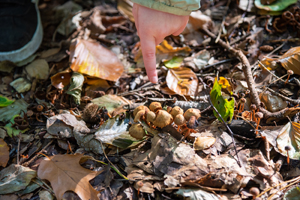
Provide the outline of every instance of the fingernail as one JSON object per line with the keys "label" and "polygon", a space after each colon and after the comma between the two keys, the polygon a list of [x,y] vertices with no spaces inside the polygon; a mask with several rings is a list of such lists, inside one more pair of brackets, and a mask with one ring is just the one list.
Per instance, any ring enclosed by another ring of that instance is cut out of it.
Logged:
{"label": "fingernail", "polygon": [[157,83],[158,81],[158,77],[157,76],[153,76],[151,79],[152,84],[153,83]]}

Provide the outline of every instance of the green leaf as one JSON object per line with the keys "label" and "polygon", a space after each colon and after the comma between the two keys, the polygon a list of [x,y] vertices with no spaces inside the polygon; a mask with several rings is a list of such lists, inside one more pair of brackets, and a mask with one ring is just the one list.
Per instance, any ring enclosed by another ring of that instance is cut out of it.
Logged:
{"label": "green leaf", "polygon": [[121,120],[119,116],[116,116],[116,117],[109,119],[103,124],[100,127],[95,134],[95,139],[99,140],[104,143],[108,144],[121,148],[127,148],[134,143],[139,141],[129,135],[128,129],[130,118],[129,120],[129,116],[125,116],[127,117]]}
{"label": "green leaf", "polygon": [[97,98],[93,99],[92,102],[93,103],[97,104],[100,108],[103,107],[104,107],[109,111],[107,112],[111,112],[123,105],[126,104],[130,104],[132,103],[125,98],[120,96],[112,95],[104,95],[104,96]]}
{"label": "green leaf", "polygon": [[255,6],[260,9],[262,9],[268,11],[281,11],[285,9],[289,6],[297,2],[297,0],[278,0],[274,3],[270,5],[263,5],[261,2],[261,0],[255,0]]}
{"label": "green leaf", "polygon": [[21,115],[16,115],[12,117],[9,123],[7,123],[4,127],[5,130],[6,128],[7,133],[10,137],[14,136],[18,136],[20,133],[24,133],[30,129],[28,128],[24,130],[20,130],[16,129],[13,127],[12,128],[12,124],[14,124],[14,118],[19,116]]}
{"label": "green leaf", "polygon": [[10,100],[7,98],[1,95],[0,96],[0,108],[3,107],[4,107],[8,106],[14,102],[14,100]]}
{"label": "green leaf", "polygon": [[6,122],[10,120],[13,116],[21,112],[22,111],[26,112],[29,105],[26,103],[24,99],[18,99],[12,104],[8,106],[1,108],[0,109],[0,121]]}
{"label": "green leaf", "polygon": [[[214,106],[218,111],[224,120],[229,122],[230,123],[232,119],[234,112],[234,101],[233,97],[229,102],[228,99],[224,99],[221,92],[222,86],[223,85],[219,84],[217,78],[216,78],[212,89],[210,93],[210,96],[212,103]],[[221,121],[221,120],[216,112],[214,110],[214,115],[216,116],[219,121]]]}
{"label": "green leaf", "polygon": [[168,68],[176,68],[180,67],[183,61],[183,58],[181,57],[175,57],[177,56],[173,57],[172,59],[164,61],[165,66]]}
{"label": "green leaf", "polygon": [[292,188],[287,191],[286,192],[284,195],[284,199],[287,200],[298,200],[300,195],[300,187],[298,186],[296,186]]}
{"label": "green leaf", "polygon": [[67,92],[69,95],[73,96],[75,102],[78,106],[80,104],[81,94],[83,84],[84,80],[84,76],[82,74],[75,72],[72,75],[70,83],[70,86]]}
{"label": "green leaf", "polygon": [[280,131],[279,135],[277,137],[276,142],[277,144],[276,145],[279,151],[282,155],[287,156],[287,152],[285,149],[286,145],[287,146],[291,147],[291,150],[288,151],[289,157],[292,159],[300,160],[300,124],[295,122],[288,122]]}

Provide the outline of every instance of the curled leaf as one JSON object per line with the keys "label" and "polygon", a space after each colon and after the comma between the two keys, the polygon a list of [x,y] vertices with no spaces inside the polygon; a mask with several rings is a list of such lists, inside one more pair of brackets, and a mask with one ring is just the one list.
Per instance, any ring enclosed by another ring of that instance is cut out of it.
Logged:
{"label": "curled leaf", "polygon": [[[217,78],[215,78],[214,84],[212,89],[210,93],[210,96],[212,103],[214,106],[218,111],[224,120],[227,121],[231,122],[234,112],[234,101],[233,97],[229,102],[229,100],[224,98],[222,95],[221,91],[222,87],[217,80]],[[214,115],[221,121],[217,113],[216,114],[214,110]]]}
{"label": "curled leaf", "polygon": [[70,84],[70,81],[72,74],[70,69],[66,69],[68,70],[65,70],[56,74],[51,77],[51,83],[54,87],[58,89],[62,89],[66,86]]}
{"label": "curled leaf", "polygon": [[168,88],[178,94],[188,96],[194,96],[197,90],[198,83],[198,79],[196,75],[192,70],[188,68],[182,67],[183,68],[174,69],[170,69],[168,72],[166,79],[167,84]]}
{"label": "curled leaf", "polygon": [[73,41],[70,47],[70,52],[71,52],[70,56],[71,68],[73,71],[107,80],[113,81],[117,81],[123,73],[124,68],[122,64],[114,53],[100,45],[98,42],[89,40],[89,41],[78,39]]}
{"label": "curled leaf", "polygon": [[[300,124],[295,122],[289,122],[280,130],[280,134],[277,137],[276,141],[278,150],[282,155],[287,156],[287,154],[288,153],[290,158],[293,159],[300,160]],[[289,148],[291,149],[287,152],[286,149],[287,146],[291,147]]]}
{"label": "curled leaf", "polygon": [[84,76],[82,74],[74,72],[71,78],[70,86],[67,92],[67,94],[69,94],[73,96],[76,104],[80,104],[81,93],[84,80]]}

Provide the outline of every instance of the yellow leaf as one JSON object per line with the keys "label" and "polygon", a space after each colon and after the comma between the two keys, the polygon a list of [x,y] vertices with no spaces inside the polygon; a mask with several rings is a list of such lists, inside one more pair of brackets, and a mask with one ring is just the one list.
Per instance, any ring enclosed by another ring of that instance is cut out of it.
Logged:
{"label": "yellow leaf", "polygon": [[191,69],[183,67],[180,68],[172,69],[171,68],[168,72],[166,79],[167,86],[173,91],[178,94],[188,96],[194,96],[196,92],[198,84],[198,79],[196,75]]}
{"label": "yellow leaf", "polygon": [[227,79],[223,77],[220,77],[218,83],[221,85],[222,89],[226,89],[231,95],[233,89],[232,88],[232,87]]}
{"label": "yellow leaf", "polygon": [[124,69],[122,64],[114,53],[100,45],[97,41],[87,40],[75,39],[72,43],[70,47],[70,57],[69,61],[71,62],[71,69],[76,72],[112,81],[117,81],[123,73]]}

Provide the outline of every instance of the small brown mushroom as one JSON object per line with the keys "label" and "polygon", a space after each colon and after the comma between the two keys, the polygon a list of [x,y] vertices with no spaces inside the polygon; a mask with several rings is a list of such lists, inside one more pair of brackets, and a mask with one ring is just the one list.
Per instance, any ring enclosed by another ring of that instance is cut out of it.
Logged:
{"label": "small brown mushroom", "polygon": [[135,115],[134,122],[137,122],[143,118],[141,117],[145,118],[145,115],[146,111],[145,110],[141,110]]}
{"label": "small brown mushroom", "polygon": [[246,103],[246,99],[245,98],[241,98],[240,101],[239,113],[243,112],[244,108],[244,104]]}
{"label": "small brown mushroom", "polygon": [[156,127],[158,127],[162,128],[172,123],[173,119],[172,115],[170,115],[167,111],[163,110],[158,110],[156,113],[156,117],[153,123]]}
{"label": "small brown mushroom", "polygon": [[251,112],[251,117],[250,115],[251,121],[252,119],[255,123],[256,120],[255,115],[256,105],[255,104],[251,104],[250,108]]}
{"label": "small brown mushroom", "polygon": [[135,117],[135,116],[140,110],[149,111],[148,107],[147,107],[143,105],[136,107],[133,112],[133,116]]}
{"label": "small brown mushroom", "polygon": [[253,195],[253,199],[257,199],[256,198],[260,193],[259,189],[257,187],[254,187],[250,188],[249,192],[251,192],[249,193]]}
{"label": "small brown mushroom", "polygon": [[178,114],[182,114],[181,115],[185,112],[183,112],[183,109],[182,109],[178,106],[174,106],[176,107],[173,107],[170,113],[174,119]]}
{"label": "small brown mushroom", "polygon": [[191,116],[195,116],[196,118],[197,119],[201,117],[201,114],[199,109],[191,108],[187,110],[184,114],[185,119],[186,119],[188,122]]}
{"label": "small brown mushroom", "polygon": [[260,121],[263,117],[263,113],[261,112],[257,112],[256,114],[255,112],[255,117],[257,120],[256,133],[257,135],[258,133],[258,129]]}
{"label": "small brown mushroom", "polygon": [[290,146],[285,146],[285,150],[287,151],[287,162],[288,166],[290,163],[289,150],[290,152],[291,148]]}
{"label": "small brown mushroom", "polygon": [[149,123],[153,123],[156,117],[155,113],[151,111],[148,111],[146,114],[146,121]]}
{"label": "small brown mushroom", "polygon": [[184,114],[177,114],[174,119],[174,123],[178,126],[177,130],[179,133],[179,130],[183,124],[184,125],[186,122],[186,121],[183,115]]}
{"label": "small brown mushroom", "polygon": [[133,124],[129,129],[129,134],[133,137],[139,140],[142,140],[145,135],[146,135],[145,131],[142,126],[141,124]]}
{"label": "small brown mushroom", "polygon": [[157,112],[155,111],[160,110],[162,109],[161,103],[157,102],[153,102],[149,105],[149,109],[153,112]]}
{"label": "small brown mushroom", "polygon": [[285,82],[284,84],[285,86],[288,81],[290,77],[290,76],[294,74],[293,70],[289,70],[287,71],[288,77],[286,81]]}

